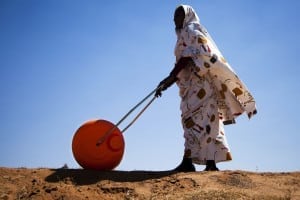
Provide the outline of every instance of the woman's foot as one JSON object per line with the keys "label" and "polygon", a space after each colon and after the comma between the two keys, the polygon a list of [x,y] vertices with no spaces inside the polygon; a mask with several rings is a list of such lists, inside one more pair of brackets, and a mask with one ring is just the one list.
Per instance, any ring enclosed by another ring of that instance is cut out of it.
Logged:
{"label": "woman's foot", "polygon": [[180,172],[194,172],[196,171],[195,167],[192,162],[192,159],[190,158],[183,158],[183,159],[179,166],[178,166],[174,169],[173,170],[173,171]]}
{"label": "woman's foot", "polygon": [[219,170],[216,166],[216,164],[214,160],[207,160],[206,165],[206,169],[205,167],[204,171],[219,171]]}

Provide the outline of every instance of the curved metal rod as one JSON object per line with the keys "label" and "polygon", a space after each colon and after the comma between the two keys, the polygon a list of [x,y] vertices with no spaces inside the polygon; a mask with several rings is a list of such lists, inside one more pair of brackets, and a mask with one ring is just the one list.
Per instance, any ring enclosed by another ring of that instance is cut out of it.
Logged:
{"label": "curved metal rod", "polygon": [[149,102],[137,115],[126,127],[122,130],[122,134],[123,133],[137,120],[141,115],[150,105],[155,99],[157,97],[154,96]]}
{"label": "curved metal rod", "polygon": [[136,105],[126,114],[125,115],[116,125],[117,126],[121,124],[131,113],[145,101],[152,95],[156,92],[156,89],[154,90],[150,93],[142,100]]}
{"label": "curved metal rod", "polygon": [[[143,99],[137,104],[127,113],[121,119],[114,127],[109,130],[97,141],[96,146],[98,146],[105,141],[108,136],[126,119],[132,112],[144,102],[151,96],[156,92],[157,88],[150,93]],[[156,97],[155,95],[151,100],[142,110],[133,120],[133,121],[122,130],[122,133],[128,129],[137,119],[146,109],[152,103]]]}

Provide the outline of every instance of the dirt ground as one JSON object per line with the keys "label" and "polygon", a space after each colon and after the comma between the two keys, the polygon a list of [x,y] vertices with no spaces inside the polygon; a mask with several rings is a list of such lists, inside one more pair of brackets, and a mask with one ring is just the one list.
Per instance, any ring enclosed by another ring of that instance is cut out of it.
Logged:
{"label": "dirt ground", "polygon": [[300,172],[278,173],[258,173],[243,171],[198,172],[188,173],[174,173],[170,171],[97,171],[77,169],[55,169],[39,168],[35,169],[19,168],[3,168],[0,168],[0,200],[21,199],[46,199],[69,200],[92,199],[114,200],[127,199],[149,200],[168,199],[185,200],[212,199],[210,200],[237,199],[278,200],[291,199],[300,200]]}

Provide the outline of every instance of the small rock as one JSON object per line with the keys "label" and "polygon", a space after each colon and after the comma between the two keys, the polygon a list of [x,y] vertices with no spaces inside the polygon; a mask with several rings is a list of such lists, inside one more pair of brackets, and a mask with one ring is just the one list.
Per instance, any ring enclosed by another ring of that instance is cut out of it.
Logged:
{"label": "small rock", "polygon": [[173,184],[175,184],[177,181],[177,179],[171,179],[169,182]]}
{"label": "small rock", "polygon": [[57,191],[58,189],[58,187],[57,186],[53,187],[48,187],[44,186],[43,188],[46,193],[51,193],[53,191]]}
{"label": "small rock", "polygon": [[29,195],[29,197],[31,197],[38,194],[40,191],[39,189],[32,191]]}
{"label": "small rock", "polygon": [[65,164],[59,169],[69,169],[68,165],[66,164]]}
{"label": "small rock", "polygon": [[0,197],[1,200],[8,200],[9,198],[10,197],[6,194],[2,194]]}

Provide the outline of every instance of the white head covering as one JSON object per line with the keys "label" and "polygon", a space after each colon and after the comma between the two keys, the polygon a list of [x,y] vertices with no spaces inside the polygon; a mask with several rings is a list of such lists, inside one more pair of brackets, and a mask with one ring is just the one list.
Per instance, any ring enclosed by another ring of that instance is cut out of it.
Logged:
{"label": "white head covering", "polygon": [[203,76],[207,74],[212,78],[216,89],[222,93],[219,100],[220,104],[226,105],[223,110],[220,107],[220,111],[228,120],[232,120],[245,111],[248,113],[249,118],[257,112],[256,110],[255,101],[253,97],[245,86],[235,73],[231,67],[226,61],[206,29],[200,23],[199,17],[191,6],[187,5],[180,5],[184,8],[185,16],[182,30],[176,31],[177,37],[177,42],[175,48],[175,54],[177,62],[182,57],[191,57],[196,65],[198,75]]}
{"label": "white head covering", "polygon": [[[201,26],[200,20],[197,14],[191,6],[187,5],[180,5],[176,8],[181,7],[183,7],[185,14],[185,16],[183,24],[183,28],[180,30],[176,31],[177,37],[177,41],[175,49],[175,55],[177,59],[177,61],[180,57],[185,56],[189,56],[186,54],[191,54],[191,52],[187,52],[187,49],[183,54],[182,50],[185,49],[182,45],[188,45],[191,51],[191,46],[193,46],[192,42],[194,42],[193,37],[201,37],[201,35],[207,38],[211,44],[211,45],[219,55],[222,55],[214,41],[206,29],[202,24]],[[198,47],[193,47],[196,48]],[[206,52],[201,52],[204,53]]]}
{"label": "white head covering", "polygon": [[189,24],[193,23],[200,24],[200,22],[199,18],[194,10],[191,6],[185,5],[179,5],[183,7],[185,14],[184,22],[183,23],[183,27],[185,27]]}

